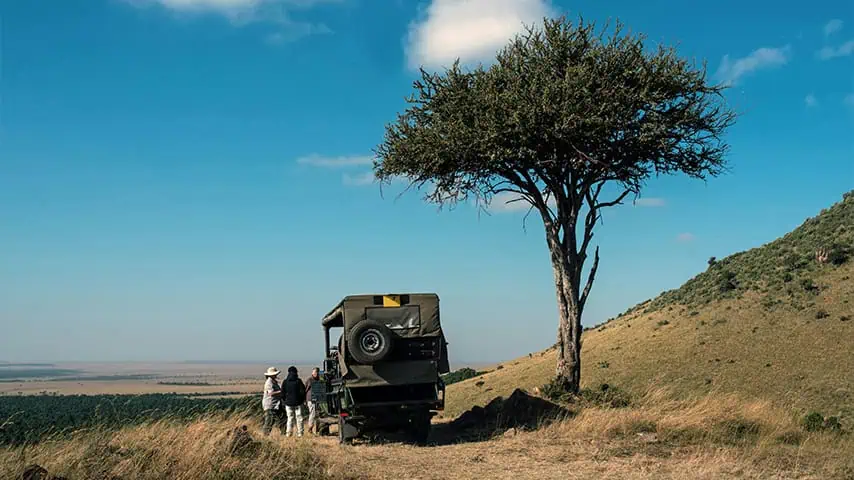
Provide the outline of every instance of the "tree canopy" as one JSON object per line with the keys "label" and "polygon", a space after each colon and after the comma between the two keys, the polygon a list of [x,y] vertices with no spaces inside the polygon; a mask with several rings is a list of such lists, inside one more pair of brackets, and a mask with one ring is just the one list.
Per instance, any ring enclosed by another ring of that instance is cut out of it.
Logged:
{"label": "tree canopy", "polygon": [[725,171],[728,146],[722,137],[737,115],[725,106],[723,85],[707,84],[705,63],[700,68],[679,57],[673,47],[660,46],[647,52],[644,35],[623,34],[623,26],[618,23],[612,34],[580,19],[577,25],[562,17],[544,20],[543,29],[530,28],[501,50],[492,65],[464,71],[458,61],[439,74],[422,70],[406,109],[386,129],[384,139],[376,150],[375,176],[382,184],[400,176],[419,189],[426,186],[425,201],[447,206],[473,198],[484,205],[503,192],[529,204],[542,218],[553,265],[561,320],[557,342],[561,348],[558,372],[570,389],[577,390],[580,373],[580,318],[598,266],[598,247],[585,282],[582,273],[600,209],[619,204],[630,194],[638,195],[651,176],[680,173],[701,180]]}

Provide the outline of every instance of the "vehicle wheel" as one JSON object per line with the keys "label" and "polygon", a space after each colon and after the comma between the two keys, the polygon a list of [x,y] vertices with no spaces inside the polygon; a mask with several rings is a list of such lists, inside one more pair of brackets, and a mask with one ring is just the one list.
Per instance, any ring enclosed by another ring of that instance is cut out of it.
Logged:
{"label": "vehicle wheel", "polygon": [[339,416],[338,423],[338,436],[339,444],[345,444],[349,442],[345,435],[345,423],[344,418]]}
{"label": "vehicle wheel", "polygon": [[344,417],[339,416],[338,421],[338,434],[339,444],[343,445],[352,443],[352,439],[356,436],[357,432],[355,426],[347,423]]}
{"label": "vehicle wheel", "polygon": [[360,322],[350,331],[347,339],[349,351],[355,360],[363,364],[372,364],[382,360],[388,355],[392,348],[393,335],[390,329],[381,323],[371,320],[365,320]]}

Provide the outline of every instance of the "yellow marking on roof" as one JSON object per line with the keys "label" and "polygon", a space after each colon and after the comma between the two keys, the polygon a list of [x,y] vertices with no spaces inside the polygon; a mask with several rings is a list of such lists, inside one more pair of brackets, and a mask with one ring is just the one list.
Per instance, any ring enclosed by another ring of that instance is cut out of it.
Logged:
{"label": "yellow marking on roof", "polygon": [[400,297],[396,295],[384,295],[383,298],[383,307],[401,307],[400,301]]}

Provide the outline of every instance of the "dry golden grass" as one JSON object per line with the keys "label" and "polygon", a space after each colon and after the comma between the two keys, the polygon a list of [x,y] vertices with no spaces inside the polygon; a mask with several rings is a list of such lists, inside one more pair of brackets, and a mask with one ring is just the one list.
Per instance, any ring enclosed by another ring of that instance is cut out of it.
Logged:
{"label": "dry golden grass", "polygon": [[[766,401],[745,401],[734,395],[721,395],[676,401],[669,391],[654,389],[641,397],[634,407],[625,409],[585,408],[576,417],[533,432],[525,432],[484,443],[461,444],[425,449],[409,448],[403,456],[397,447],[366,447],[359,459],[368,468],[372,465],[383,465],[383,472],[374,472],[370,478],[382,479],[403,478],[437,479],[442,478],[625,478],[630,479],[675,478],[809,478],[814,479],[851,478],[854,474],[854,443],[849,436],[827,433],[815,434],[803,432],[795,419]],[[437,463],[447,470],[436,470]]]}
{"label": "dry golden grass", "polygon": [[[582,340],[582,386],[594,388],[603,383],[619,386],[635,394],[643,394],[650,386],[667,385],[678,397],[733,392],[749,398],[770,399],[779,407],[803,413],[815,409],[827,415],[838,415],[851,427],[854,414],[854,320],[842,321],[854,315],[854,261],[816,279],[827,288],[814,298],[815,307],[802,310],[780,305],[768,309],[762,306],[760,294],[748,293],[741,298],[712,303],[696,310],[678,306],[649,314],[641,310],[584,333]],[[484,404],[498,395],[507,396],[517,387],[531,390],[548,382],[554,374],[556,351],[549,350],[502,363],[502,368],[448,387],[446,415],[454,417],[474,404]],[[827,318],[815,319],[818,307],[828,313]]]}
{"label": "dry golden grass", "polygon": [[[214,479],[255,479],[263,477],[277,479],[337,479],[358,478],[338,470],[315,454],[308,443],[284,440],[276,437],[262,438],[257,420],[240,417],[211,416],[187,425],[162,421],[127,428],[117,431],[80,431],[70,439],[49,440],[34,446],[0,449],[0,478],[7,479],[18,478],[26,466],[34,463],[46,468],[51,475],[59,475],[72,479]],[[231,454],[230,449],[233,428],[248,423],[252,428],[249,433],[260,441],[244,454]]]}
{"label": "dry golden grass", "polygon": [[[398,444],[363,444],[342,448],[333,437],[285,439],[276,431],[266,439],[259,435],[259,419],[212,417],[183,426],[160,422],[113,432],[82,432],[70,440],[49,441],[32,447],[0,450],[0,478],[15,478],[27,464],[37,463],[72,480],[119,477],[123,479],[223,479],[276,478],[339,479],[352,478],[384,480],[415,479],[619,478],[624,479],[721,479],[732,478],[765,479],[854,479],[854,442],[850,436],[833,433],[809,433],[802,430],[795,419],[767,401],[746,401],[734,395],[715,395],[678,400],[670,392],[654,388],[639,398],[634,407],[619,409],[585,407],[575,417],[531,432],[518,432],[487,441],[420,447]],[[229,430],[246,423],[259,443],[256,453],[232,457],[228,451]]]}

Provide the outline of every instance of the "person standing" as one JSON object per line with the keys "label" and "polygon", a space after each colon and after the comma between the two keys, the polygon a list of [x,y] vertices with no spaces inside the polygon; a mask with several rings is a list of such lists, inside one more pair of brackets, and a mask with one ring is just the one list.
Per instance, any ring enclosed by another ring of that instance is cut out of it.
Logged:
{"label": "person standing", "polygon": [[269,367],[265,373],[266,380],[263,388],[262,405],[264,412],[263,434],[267,436],[271,433],[274,423],[278,426],[281,432],[284,433],[284,423],[282,403],[282,391],[278,381],[279,370],[274,367]]}
{"label": "person standing", "polygon": [[282,389],[284,393],[284,401],[287,414],[287,426],[286,435],[291,436],[296,426],[297,436],[302,437],[304,430],[304,423],[302,409],[305,402],[305,386],[302,380],[298,376],[297,368],[291,365],[288,369],[288,374],[283,383]]}
{"label": "person standing", "polygon": [[308,407],[308,427],[309,433],[317,434],[317,414],[318,402],[313,398],[312,391],[312,385],[320,381],[319,374],[319,368],[316,367],[312,369],[311,375],[305,382],[305,387],[306,393],[305,400]]}

